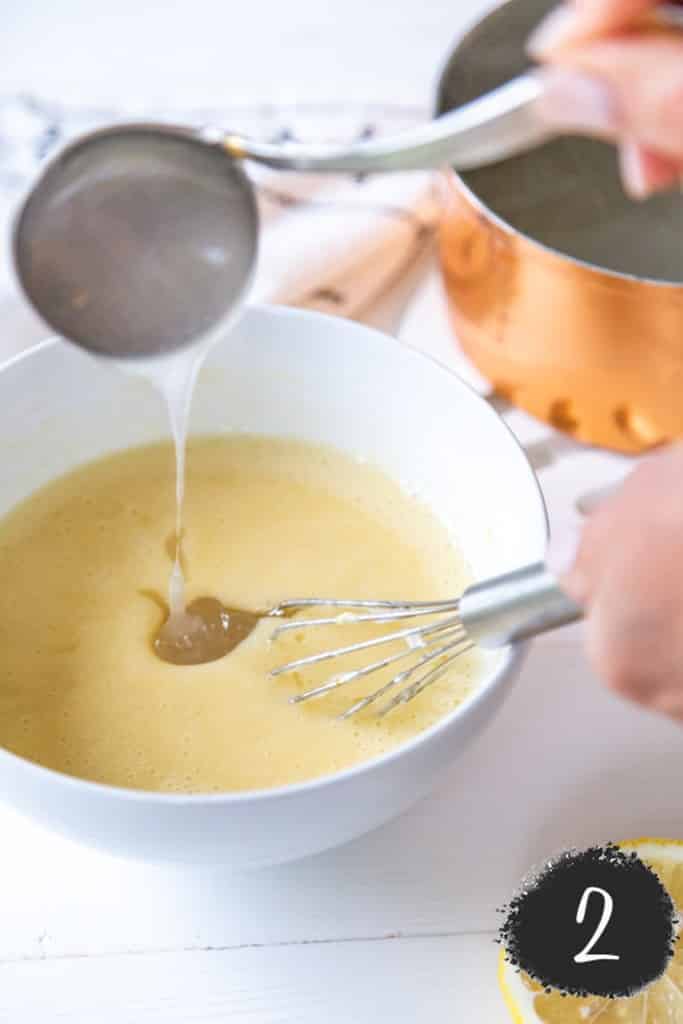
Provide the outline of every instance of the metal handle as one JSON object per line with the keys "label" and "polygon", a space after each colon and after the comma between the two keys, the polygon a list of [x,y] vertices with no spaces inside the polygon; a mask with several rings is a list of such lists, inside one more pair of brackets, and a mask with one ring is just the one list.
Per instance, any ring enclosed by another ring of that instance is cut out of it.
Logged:
{"label": "metal handle", "polygon": [[550,136],[534,114],[534,106],[542,90],[539,77],[531,71],[472,102],[399,136],[362,142],[349,146],[291,143],[273,144],[230,135],[221,140],[224,147],[234,158],[251,159],[275,168],[322,172],[382,172],[437,168],[448,164],[459,170],[467,170],[511,156],[543,141]]}
{"label": "metal handle", "polygon": [[497,647],[528,638],[579,620],[583,615],[582,609],[564,593],[553,574],[549,572],[543,563],[538,563],[472,586],[465,591],[460,602],[459,613],[468,636],[484,647]]}

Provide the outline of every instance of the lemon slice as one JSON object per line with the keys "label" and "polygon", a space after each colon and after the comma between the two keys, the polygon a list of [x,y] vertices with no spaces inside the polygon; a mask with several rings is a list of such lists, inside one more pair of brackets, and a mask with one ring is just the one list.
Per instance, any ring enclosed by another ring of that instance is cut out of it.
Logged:
{"label": "lemon slice", "polygon": [[[509,963],[502,951],[499,964],[499,981],[503,996],[515,1024],[683,1024],[683,934],[679,934],[672,959],[664,975],[641,992],[629,998],[613,999],[602,997],[586,997],[564,996],[556,990],[546,994],[542,986]],[[683,841],[646,838],[618,843],[627,852],[634,852],[656,872],[683,918]]]}

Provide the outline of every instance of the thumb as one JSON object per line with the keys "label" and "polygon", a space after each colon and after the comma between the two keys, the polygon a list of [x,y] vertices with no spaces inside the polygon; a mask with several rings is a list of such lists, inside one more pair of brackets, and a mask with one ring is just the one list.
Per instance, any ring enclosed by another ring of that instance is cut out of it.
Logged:
{"label": "thumb", "polygon": [[593,38],[630,28],[659,4],[659,0],[575,0],[561,4],[546,15],[529,38],[527,48],[531,56],[541,60],[552,58],[562,49],[584,43]]}
{"label": "thumb", "polygon": [[619,37],[568,50],[558,56],[554,65],[540,72],[545,90],[539,102],[539,114],[551,127],[609,138],[632,140],[668,158],[683,160],[683,38],[671,33]]}
{"label": "thumb", "polygon": [[633,199],[642,199],[657,191],[672,187],[680,181],[683,174],[683,162],[662,156],[658,153],[631,141],[627,141],[621,144],[619,152],[619,159],[622,181],[627,192]]}
{"label": "thumb", "polygon": [[554,518],[550,539],[546,553],[546,566],[558,579],[569,595],[579,603],[586,604],[589,590],[588,581],[584,576],[578,557],[583,538],[586,522],[602,506],[619,492],[620,483],[613,483],[583,494],[578,500],[574,508],[569,508]]}
{"label": "thumb", "polygon": [[[557,518],[552,527],[550,539],[546,553],[546,566],[558,579],[563,586],[570,585],[581,541],[583,522],[582,518],[576,513],[568,513]],[[572,591],[571,596],[575,596]]]}

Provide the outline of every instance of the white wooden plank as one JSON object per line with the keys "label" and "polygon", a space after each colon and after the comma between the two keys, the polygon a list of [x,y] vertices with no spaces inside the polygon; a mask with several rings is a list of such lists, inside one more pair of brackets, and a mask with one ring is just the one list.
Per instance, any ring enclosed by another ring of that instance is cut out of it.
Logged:
{"label": "white wooden plank", "polygon": [[349,0],[343,5],[317,0],[289,0],[286,9],[270,0],[254,0],[246,7],[231,0],[185,0],[163,5],[122,0],[115,4],[88,5],[84,0],[61,0],[58,17],[47,0],[25,0],[6,4],[0,72],[0,90],[40,89],[48,98],[63,97],[82,103],[127,101],[131,106],[149,101],[207,102],[207,97],[219,104],[245,99],[277,102],[293,97],[316,100],[333,97],[427,103],[447,47],[475,12],[487,5],[486,0],[377,1]]}
{"label": "white wooden plank", "polygon": [[400,1024],[462,1022],[490,1024],[507,1019],[496,981],[496,948],[491,935],[346,943],[333,943],[176,954],[161,954],[38,961],[3,965],[0,969],[0,1020],[18,1024],[148,1024],[206,1024],[223,1021],[275,1024],[315,1021],[327,1024]]}

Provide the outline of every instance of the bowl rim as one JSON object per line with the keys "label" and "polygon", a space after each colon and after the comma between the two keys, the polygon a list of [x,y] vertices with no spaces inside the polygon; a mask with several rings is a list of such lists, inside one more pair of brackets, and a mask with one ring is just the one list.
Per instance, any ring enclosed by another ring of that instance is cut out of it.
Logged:
{"label": "bowl rim", "polygon": [[[658,288],[667,291],[683,291],[683,281],[676,281],[639,275],[617,270],[573,256],[549,245],[515,227],[489,207],[484,201],[465,181],[460,173],[448,165],[442,172],[444,178],[454,181],[478,214],[482,216],[510,237],[522,240],[533,252],[555,263],[568,263],[598,278],[608,279],[603,283],[625,287],[629,285],[641,285]],[[522,2],[522,0],[500,0],[487,6],[485,10],[469,19],[455,37],[445,58],[441,60],[433,95],[432,116],[437,118],[442,112],[440,102],[444,84],[452,63],[463,46],[489,19],[494,17],[502,10]]]}
{"label": "bowl rim", "polygon": [[[344,769],[297,782],[272,787],[214,793],[210,792],[174,793],[129,788],[82,778],[40,764],[0,746],[0,763],[12,763],[21,771],[43,781],[52,780],[71,790],[85,790],[96,798],[112,797],[130,803],[183,807],[208,805],[229,806],[272,800],[293,799],[303,794],[322,790],[331,785],[341,783],[389,764],[448,732],[462,716],[480,705],[491,691],[501,686],[526,656],[529,640],[502,649],[503,657],[496,669],[459,704],[430,726],[384,753],[355,763]],[[436,358],[411,346],[401,339],[364,324],[320,312],[264,303],[254,303],[245,306],[242,314],[301,320],[316,323],[330,321],[337,327],[372,335],[378,343],[397,350],[402,357],[430,364],[441,374],[446,374],[455,387],[486,409],[486,413],[512,441],[521,454],[525,472],[538,500],[543,519],[544,541],[549,538],[549,520],[546,502],[537,476],[521,443],[510,427],[492,405],[455,371]],[[66,343],[57,336],[51,336],[0,363],[0,375],[27,360]]]}

